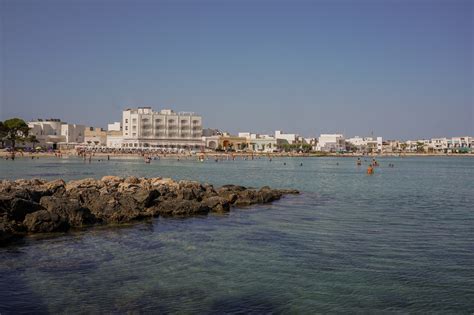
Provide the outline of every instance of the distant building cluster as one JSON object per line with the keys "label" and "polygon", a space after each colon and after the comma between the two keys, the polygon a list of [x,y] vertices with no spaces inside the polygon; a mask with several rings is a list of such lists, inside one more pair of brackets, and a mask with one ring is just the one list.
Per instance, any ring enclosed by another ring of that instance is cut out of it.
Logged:
{"label": "distant building cluster", "polygon": [[435,138],[431,139],[401,141],[397,140],[385,140],[381,137],[362,137],[358,136],[347,138],[342,134],[322,134],[318,137],[306,138],[294,133],[286,133],[278,129],[272,134],[259,134],[251,132],[239,132],[236,136],[216,129],[203,129],[202,117],[192,112],[176,112],[170,109],[155,111],[150,107],[138,107],[123,110],[121,121],[108,124],[107,130],[97,127],[88,127],[76,124],[69,124],[58,119],[39,119],[28,123],[30,134],[35,136],[37,141],[35,145],[54,149],[61,148],[73,148],[79,146],[93,148],[104,148],[120,150],[202,150],[256,152],[266,153],[288,151],[306,152],[313,151],[323,152],[384,153],[469,153],[474,147],[474,137]]}

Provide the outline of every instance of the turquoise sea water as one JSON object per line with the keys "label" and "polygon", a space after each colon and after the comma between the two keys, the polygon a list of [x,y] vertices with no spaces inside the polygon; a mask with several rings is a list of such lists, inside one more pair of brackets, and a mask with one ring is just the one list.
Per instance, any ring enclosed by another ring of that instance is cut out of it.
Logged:
{"label": "turquoise sea water", "polygon": [[[357,167],[353,158],[315,158],[242,161],[200,162],[192,160],[160,160],[148,165],[141,160],[115,160],[88,164],[76,159],[56,159],[0,161],[0,178],[9,179],[32,177],[72,179],[108,175],[158,176],[197,180],[218,186],[229,183],[256,187],[265,186],[301,189],[302,195],[288,196],[275,203],[234,210],[228,214],[202,216],[183,219],[161,218],[122,227],[100,227],[49,237],[29,238],[15,245],[0,249],[0,314],[28,312],[37,313],[112,313],[130,311],[172,313],[338,313],[371,312],[472,313],[474,309],[474,158],[419,158],[379,158],[381,165],[373,176],[364,175],[366,167]],[[395,168],[388,168],[388,163],[395,163]]]}

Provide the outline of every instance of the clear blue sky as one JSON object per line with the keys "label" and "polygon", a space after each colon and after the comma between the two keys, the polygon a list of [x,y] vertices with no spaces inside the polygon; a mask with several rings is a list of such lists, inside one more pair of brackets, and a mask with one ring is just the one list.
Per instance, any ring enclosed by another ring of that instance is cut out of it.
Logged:
{"label": "clear blue sky", "polygon": [[313,137],[322,132],[342,132],[347,135],[367,135],[373,132],[386,138],[419,138],[437,136],[474,135],[474,100],[473,21],[474,1],[452,0],[295,1],[197,0],[152,1],[74,0],[0,0],[1,34],[0,68],[1,94],[0,119],[18,116],[28,119],[43,117],[57,117],[67,121],[105,127],[108,122],[120,120],[122,109],[131,106],[150,105],[157,109],[165,107],[201,113],[206,127],[235,131],[273,132],[276,128]]}

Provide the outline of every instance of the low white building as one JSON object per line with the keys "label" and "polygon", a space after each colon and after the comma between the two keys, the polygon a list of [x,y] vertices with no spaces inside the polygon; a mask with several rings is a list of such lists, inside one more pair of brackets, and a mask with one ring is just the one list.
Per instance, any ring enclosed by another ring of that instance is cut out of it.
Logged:
{"label": "low white building", "polygon": [[67,147],[72,147],[75,145],[83,143],[84,141],[85,125],[69,124],[58,119],[38,119],[38,120],[29,122],[28,125],[30,129],[29,134],[36,137],[39,142],[37,145],[55,149],[59,148],[60,146]]}
{"label": "low white building", "polygon": [[316,146],[316,151],[333,152],[339,152],[344,151],[346,150],[345,139],[343,135],[341,134],[321,134],[318,139],[318,142]]}
{"label": "low white building", "polygon": [[246,146],[248,150],[256,152],[274,152],[278,150],[278,140],[274,137],[270,135],[260,135],[255,133],[245,132],[239,132],[238,137],[246,139]]}
{"label": "low white building", "polygon": [[85,129],[84,138],[84,142],[87,146],[96,147],[102,147],[106,146],[107,142],[107,133],[103,128],[97,127],[88,127]]}
{"label": "low white building", "polygon": [[122,147],[123,139],[122,131],[110,130],[112,131],[107,131],[106,144],[107,148],[118,149],[119,149]]}
{"label": "low white building", "polygon": [[430,148],[435,152],[446,152],[448,149],[450,145],[450,140],[449,142],[447,138],[432,138],[430,142],[429,148]]}
{"label": "low white building", "polygon": [[372,152],[376,151],[378,152],[382,152],[383,146],[383,138],[381,137],[362,137],[357,136],[350,138],[346,139],[346,142],[356,147],[357,151],[366,152]]}
{"label": "low white building", "polygon": [[280,130],[276,130],[274,136],[275,139],[278,140],[285,140],[288,144],[292,144],[296,143],[298,139],[298,135],[296,134],[288,134],[284,133]]}

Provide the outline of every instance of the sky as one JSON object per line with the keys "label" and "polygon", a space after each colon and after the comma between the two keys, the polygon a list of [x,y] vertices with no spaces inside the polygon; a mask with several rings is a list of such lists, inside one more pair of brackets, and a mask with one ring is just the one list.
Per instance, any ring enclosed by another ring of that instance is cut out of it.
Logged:
{"label": "sky", "polygon": [[127,107],[151,106],[155,109],[170,108],[180,111],[192,111],[202,115],[204,126],[233,132],[246,131],[265,133],[281,130],[306,136],[317,136],[321,133],[343,133],[347,136],[377,135],[392,139],[412,139],[448,136],[474,135],[474,0],[316,0],[312,1],[292,0],[176,0],[172,1],[70,0],[0,0],[0,121],[16,116],[28,120],[38,118],[59,118],[67,122],[103,127],[108,123],[121,120],[121,111]]}

